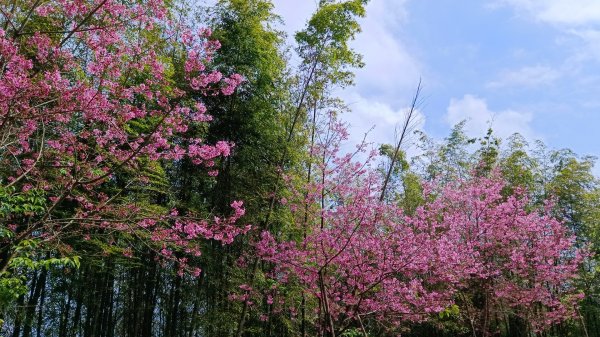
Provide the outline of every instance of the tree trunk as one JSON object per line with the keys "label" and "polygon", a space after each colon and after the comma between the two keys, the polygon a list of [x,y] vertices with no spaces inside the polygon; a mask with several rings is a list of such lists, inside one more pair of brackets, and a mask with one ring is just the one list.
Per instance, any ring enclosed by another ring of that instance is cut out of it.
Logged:
{"label": "tree trunk", "polygon": [[31,336],[33,320],[37,306],[39,300],[41,295],[42,291],[46,284],[47,269],[43,269],[36,279],[32,286],[32,293],[29,298],[27,302],[26,316],[23,331],[23,337],[29,337]]}

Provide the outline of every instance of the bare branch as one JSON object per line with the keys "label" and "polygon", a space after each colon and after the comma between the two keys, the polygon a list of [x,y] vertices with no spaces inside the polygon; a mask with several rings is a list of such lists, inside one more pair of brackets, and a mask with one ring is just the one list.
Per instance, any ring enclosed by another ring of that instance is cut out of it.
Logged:
{"label": "bare branch", "polygon": [[416,110],[419,103],[419,99],[422,87],[422,82],[419,78],[419,82],[414,96],[411,105],[411,107],[406,116],[404,123],[403,123],[400,136],[396,145],[394,153],[383,184],[381,194],[379,200],[381,203],[384,200],[388,184],[395,165],[399,155],[401,146],[402,146],[405,139],[414,127],[414,121],[416,117]]}

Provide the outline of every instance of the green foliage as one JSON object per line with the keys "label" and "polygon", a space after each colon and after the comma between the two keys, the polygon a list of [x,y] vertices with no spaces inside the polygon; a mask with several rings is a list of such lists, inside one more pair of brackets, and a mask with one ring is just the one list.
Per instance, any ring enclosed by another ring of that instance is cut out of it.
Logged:
{"label": "green foliage", "polygon": [[298,44],[298,52],[303,61],[304,67],[313,68],[311,71],[319,72],[315,87],[317,92],[323,92],[327,90],[327,85],[336,85],[345,86],[353,84],[354,75],[351,69],[363,67],[362,57],[349,47],[349,42],[355,38],[356,34],[360,32],[360,26],[357,19],[366,15],[365,7],[368,1],[364,0],[353,0],[341,1],[321,0],[318,8],[309,21],[306,29],[296,34],[296,40]]}
{"label": "green foliage", "polygon": [[[417,173],[413,171],[404,151],[399,151],[390,179],[390,183],[391,191],[395,192],[394,199],[404,210],[408,214],[413,214],[417,207],[423,204],[424,201],[422,197],[423,194],[422,179]],[[389,144],[382,144],[380,147],[380,154],[387,160],[385,165],[389,165],[389,163],[394,154],[395,148]],[[384,175],[387,168],[380,170]]]}
{"label": "green foliage", "polygon": [[[6,273],[0,274],[0,307],[7,307],[20,296],[26,293],[27,289],[26,284],[26,279],[24,276],[18,277],[11,277]],[[0,322],[0,327],[2,325]]]}
{"label": "green foliage", "polygon": [[454,318],[459,316],[460,314],[460,310],[458,305],[454,304],[447,308],[446,308],[438,314],[439,318],[441,319]]}
{"label": "green foliage", "polygon": [[500,152],[499,148],[500,144],[500,139],[494,136],[493,131],[490,127],[485,136],[480,141],[480,148],[475,155],[478,157],[479,163],[476,169],[477,173],[481,175],[485,175],[489,173],[496,165],[499,157]]}
{"label": "green foliage", "polygon": [[555,163],[554,168],[554,175],[552,179],[547,185],[547,194],[557,198],[561,216],[569,225],[574,231],[579,232],[585,230],[584,218],[591,218],[587,213],[593,210],[594,197],[597,192],[598,184],[591,171],[594,164],[592,158],[577,159],[571,151],[558,151],[552,154],[552,161]]}
{"label": "green foliage", "polygon": [[15,218],[21,216],[31,216],[44,213],[45,210],[46,200],[44,191],[40,189],[32,188],[24,192],[17,192],[14,186],[10,186],[8,187],[0,187],[0,217],[5,219],[10,218]]}
{"label": "green foliage", "polygon": [[29,239],[27,240],[21,240],[14,248],[12,252],[13,256],[10,260],[5,270],[0,272],[0,307],[7,306],[27,291],[26,283],[27,279],[25,275],[30,272],[42,269],[47,269],[62,267],[80,268],[80,260],[79,256],[62,257],[60,258],[51,257],[39,251],[39,239]]}
{"label": "green foliage", "polygon": [[539,164],[537,159],[531,156],[528,152],[528,144],[522,136],[515,134],[508,139],[508,147],[499,164],[502,174],[511,185],[511,189],[506,191],[507,195],[511,194],[515,187],[523,187],[529,190],[534,190],[538,179]]}
{"label": "green foliage", "polygon": [[342,337],[367,337],[368,335],[364,336],[366,335],[358,328],[349,328],[340,335]]}
{"label": "green foliage", "polygon": [[442,182],[447,182],[459,177],[467,177],[470,173],[469,171],[475,167],[474,162],[477,162],[473,153],[473,147],[478,139],[468,137],[464,131],[465,121],[457,124],[453,127],[449,136],[448,135],[440,145],[423,133],[421,135],[419,145],[423,153],[415,160],[418,164],[418,169],[427,180],[439,179]]}

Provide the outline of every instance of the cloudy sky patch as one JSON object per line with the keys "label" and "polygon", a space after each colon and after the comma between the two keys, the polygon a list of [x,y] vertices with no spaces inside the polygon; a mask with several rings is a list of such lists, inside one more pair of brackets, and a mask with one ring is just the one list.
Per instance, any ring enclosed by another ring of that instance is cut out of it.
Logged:
{"label": "cloudy sky patch", "polygon": [[[484,136],[490,122],[497,135],[506,136],[518,131],[531,140],[541,138],[552,148],[570,148],[583,155],[600,155],[600,142],[590,141],[600,125],[600,44],[600,0],[371,0],[367,8],[367,18],[361,21],[364,30],[351,45],[364,56],[365,68],[357,71],[356,86],[340,93],[353,110],[345,117],[362,139],[362,132],[375,125],[371,140],[376,143],[393,142],[395,125],[400,121],[421,77],[424,84],[421,111],[424,131],[435,138],[442,139],[448,135],[451,125],[467,118],[468,131],[474,136]],[[289,24],[285,28],[290,32],[300,29],[316,5],[314,0],[275,0],[276,9]]]}

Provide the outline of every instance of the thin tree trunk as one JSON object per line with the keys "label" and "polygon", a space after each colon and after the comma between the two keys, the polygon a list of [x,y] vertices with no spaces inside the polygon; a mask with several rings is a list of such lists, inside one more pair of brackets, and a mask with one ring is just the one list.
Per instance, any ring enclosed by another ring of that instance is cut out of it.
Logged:
{"label": "thin tree trunk", "polygon": [[154,256],[149,256],[146,262],[151,264],[150,268],[145,273],[144,269],[140,271],[140,275],[145,275],[146,282],[144,291],[140,291],[139,305],[143,308],[143,311],[141,336],[148,337],[152,337],[153,320],[154,316],[154,310],[156,306],[157,280],[158,271],[156,263],[154,260]]}
{"label": "thin tree trunk", "polygon": [[380,202],[384,200],[391,175],[395,164],[398,159],[401,147],[407,134],[413,126],[413,122],[417,107],[418,103],[418,99],[421,91],[421,80],[419,80],[415,95],[414,95],[410,110],[406,116],[404,123],[402,127],[401,134],[396,145],[394,153],[391,159],[390,165],[386,174],[383,184],[379,200]]}
{"label": "thin tree trunk", "polygon": [[332,316],[330,310],[327,293],[322,272],[319,272],[319,284],[321,296],[323,304],[323,311],[324,315],[323,320],[323,324],[327,326],[329,331],[329,337],[336,337]]}
{"label": "thin tree trunk", "polygon": [[12,337],[19,337],[21,330],[21,316],[22,314],[20,313],[18,308],[22,308],[23,307],[25,303],[25,299],[24,295],[21,295],[18,300],[17,303],[17,316],[15,319],[14,324],[14,328],[13,332]]}
{"label": "thin tree trunk", "polygon": [[29,298],[27,302],[26,316],[23,331],[23,337],[30,337],[32,330],[33,319],[34,317],[38,302],[42,292],[42,290],[45,286],[46,283],[47,269],[43,269],[37,277],[36,280],[32,286],[32,293]]}
{"label": "thin tree trunk", "polygon": [[82,287],[85,280],[85,274],[83,270],[78,274],[80,275],[76,279],[78,285],[77,288],[77,292],[75,300],[76,305],[74,314],[73,323],[71,330],[70,336],[75,337],[80,326],[81,318],[83,295],[83,291]]}
{"label": "thin tree trunk", "polygon": [[42,292],[39,306],[37,323],[36,332],[36,337],[43,337],[42,335],[42,331],[44,306],[46,294],[46,290],[45,281],[42,290]]}
{"label": "thin tree trunk", "polygon": [[67,286],[67,297],[65,302],[61,311],[59,327],[59,337],[67,337],[68,321],[69,321],[71,305],[71,301],[73,285],[72,283],[71,286]]}
{"label": "thin tree trunk", "polygon": [[169,308],[171,316],[170,319],[170,325],[169,323],[170,328],[167,332],[167,336],[176,337],[177,333],[178,317],[178,311],[180,299],[181,277],[175,275],[174,285],[172,289],[172,295],[171,304]]}
{"label": "thin tree trunk", "polygon": [[580,312],[579,309],[575,309],[577,310],[577,314],[580,320],[584,334],[585,337],[589,337],[588,331],[583,317]]}

